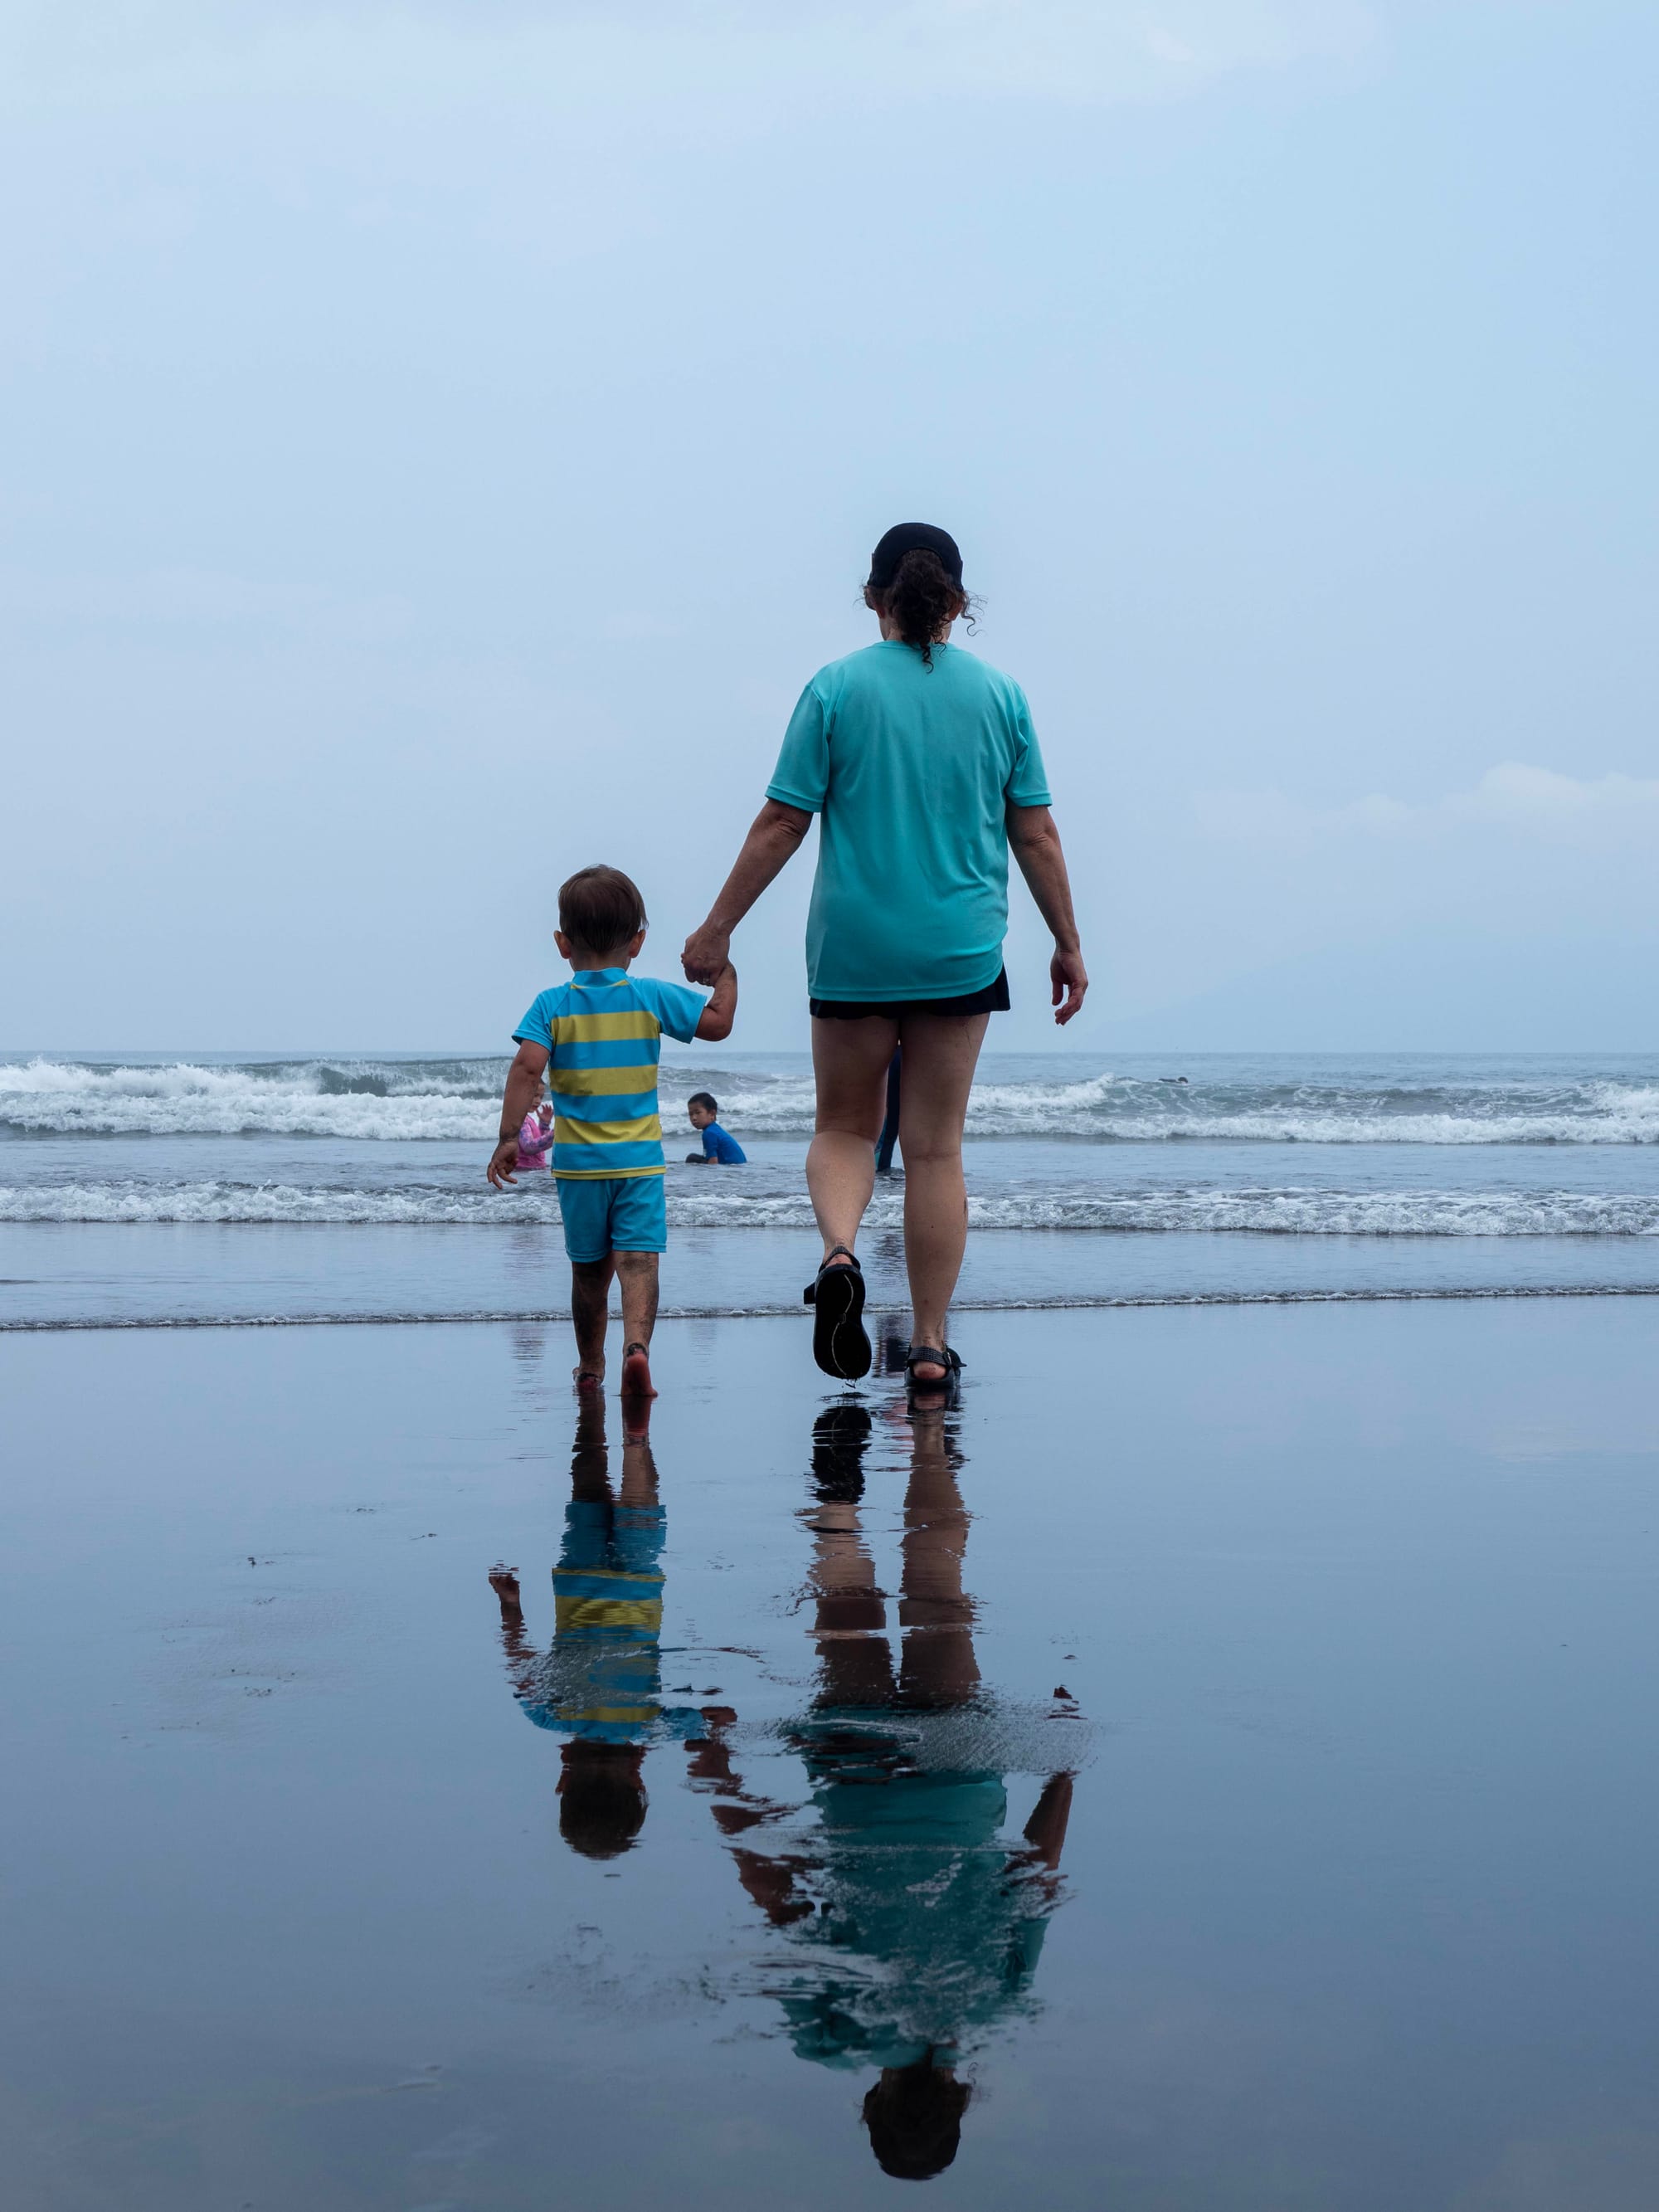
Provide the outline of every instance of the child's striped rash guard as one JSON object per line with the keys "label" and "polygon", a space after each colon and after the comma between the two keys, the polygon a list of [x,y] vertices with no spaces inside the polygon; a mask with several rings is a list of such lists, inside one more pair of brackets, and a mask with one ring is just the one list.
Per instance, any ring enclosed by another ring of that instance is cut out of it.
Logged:
{"label": "child's striped rash guard", "polygon": [[660,1036],[664,1032],[681,1042],[691,1042],[706,1001],[693,989],[613,969],[574,972],[568,983],[540,994],[514,1034],[514,1042],[541,1044],[550,1051],[549,1080],[555,1112],[552,1172],[556,1177],[574,1179],[661,1176],[665,1170],[657,1089]]}

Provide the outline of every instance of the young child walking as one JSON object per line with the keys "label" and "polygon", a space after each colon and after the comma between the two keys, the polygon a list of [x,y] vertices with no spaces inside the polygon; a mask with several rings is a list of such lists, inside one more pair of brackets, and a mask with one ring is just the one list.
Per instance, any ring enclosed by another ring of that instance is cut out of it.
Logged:
{"label": "young child walking", "polygon": [[653,1397],[648,1353],[658,1307],[659,1258],[666,1247],[664,1158],[657,1091],[661,1036],[717,1042],[731,1035],[737,1000],[737,975],[728,962],[706,1001],[694,989],[628,973],[644,945],[647,917],[636,884],[617,869],[599,865],[580,870],[560,887],[557,949],[574,970],[569,981],[539,994],[513,1036],[519,1048],[507,1078],[498,1144],[485,1172],[497,1189],[515,1182],[521,1124],[548,1074],[554,1111],[552,1161],[572,1273],[572,1313],[579,1358],[574,1377],[580,1390],[604,1385],[609,1292],[613,1277],[620,1280],[625,1346],[620,1387],[625,1396]]}

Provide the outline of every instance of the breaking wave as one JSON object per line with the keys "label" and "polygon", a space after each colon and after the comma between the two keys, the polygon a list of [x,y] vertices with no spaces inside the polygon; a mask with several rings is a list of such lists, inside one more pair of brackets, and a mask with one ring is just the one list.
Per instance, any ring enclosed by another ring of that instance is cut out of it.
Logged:
{"label": "breaking wave", "polygon": [[[1203,1141],[1337,1145],[1645,1145],[1659,1143],[1659,1081],[1595,1077],[1474,1081],[1298,1080],[1206,1077],[1185,1083],[1104,1072],[1082,1079],[1000,1079],[993,1066],[972,1094],[967,1127],[975,1138],[1039,1137],[1110,1142]],[[506,1059],[484,1056],[407,1060],[330,1057],[234,1064],[93,1064],[43,1058],[0,1064],[0,1131],[16,1135],[237,1135],[487,1141],[494,1130]],[[812,1127],[812,1085],[806,1072],[665,1064],[660,1090],[665,1115],[677,1118],[692,1090],[717,1087],[726,1120],[744,1134],[802,1136]]]}
{"label": "breaking wave", "polygon": [[[1308,1236],[1468,1237],[1659,1236],[1659,1195],[1626,1193],[1420,1189],[1348,1191],[1309,1187],[1180,1187],[1128,1192],[1073,1182],[969,1197],[969,1224],[977,1230],[1229,1232]],[[403,1184],[391,1190],[221,1180],[168,1182],[113,1177],[41,1186],[0,1186],[0,1222],[110,1224],[270,1224],[512,1227],[557,1218],[556,1198],[544,1179],[501,1196],[477,1184]],[[805,1192],[743,1188],[733,1175],[723,1175],[715,1188],[668,1198],[668,1221],[676,1229],[808,1229],[813,1218]],[[872,1229],[899,1226],[903,1206],[900,1189],[883,1188],[866,1218]]]}

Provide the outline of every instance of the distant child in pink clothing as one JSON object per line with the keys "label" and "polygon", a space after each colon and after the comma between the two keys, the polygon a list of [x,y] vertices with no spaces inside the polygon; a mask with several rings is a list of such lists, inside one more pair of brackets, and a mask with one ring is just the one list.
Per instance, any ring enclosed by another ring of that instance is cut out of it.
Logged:
{"label": "distant child in pink clothing", "polygon": [[555,1139],[553,1108],[550,1101],[545,1101],[526,1115],[520,1127],[518,1141],[518,1171],[549,1170],[550,1156]]}

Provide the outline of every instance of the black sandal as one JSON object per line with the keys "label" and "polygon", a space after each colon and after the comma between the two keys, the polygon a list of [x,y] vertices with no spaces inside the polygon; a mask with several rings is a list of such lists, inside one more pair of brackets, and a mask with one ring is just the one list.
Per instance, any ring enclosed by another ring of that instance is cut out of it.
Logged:
{"label": "black sandal", "polygon": [[[953,1392],[957,1389],[963,1363],[953,1347],[939,1349],[926,1346],[912,1346],[908,1351],[904,1362],[908,1388],[914,1391],[933,1391]],[[920,1362],[939,1366],[945,1370],[941,1378],[924,1380],[917,1376],[914,1370]]]}
{"label": "black sandal", "polygon": [[[814,1308],[813,1356],[821,1370],[839,1380],[857,1380],[868,1374],[872,1363],[872,1349],[862,1321],[866,1291],[860,1265],[849,1248],[837,1244],[803,1294],[804,1303]],[[846,1253],[845,1261],[836,1261],[836,1253]]]}

